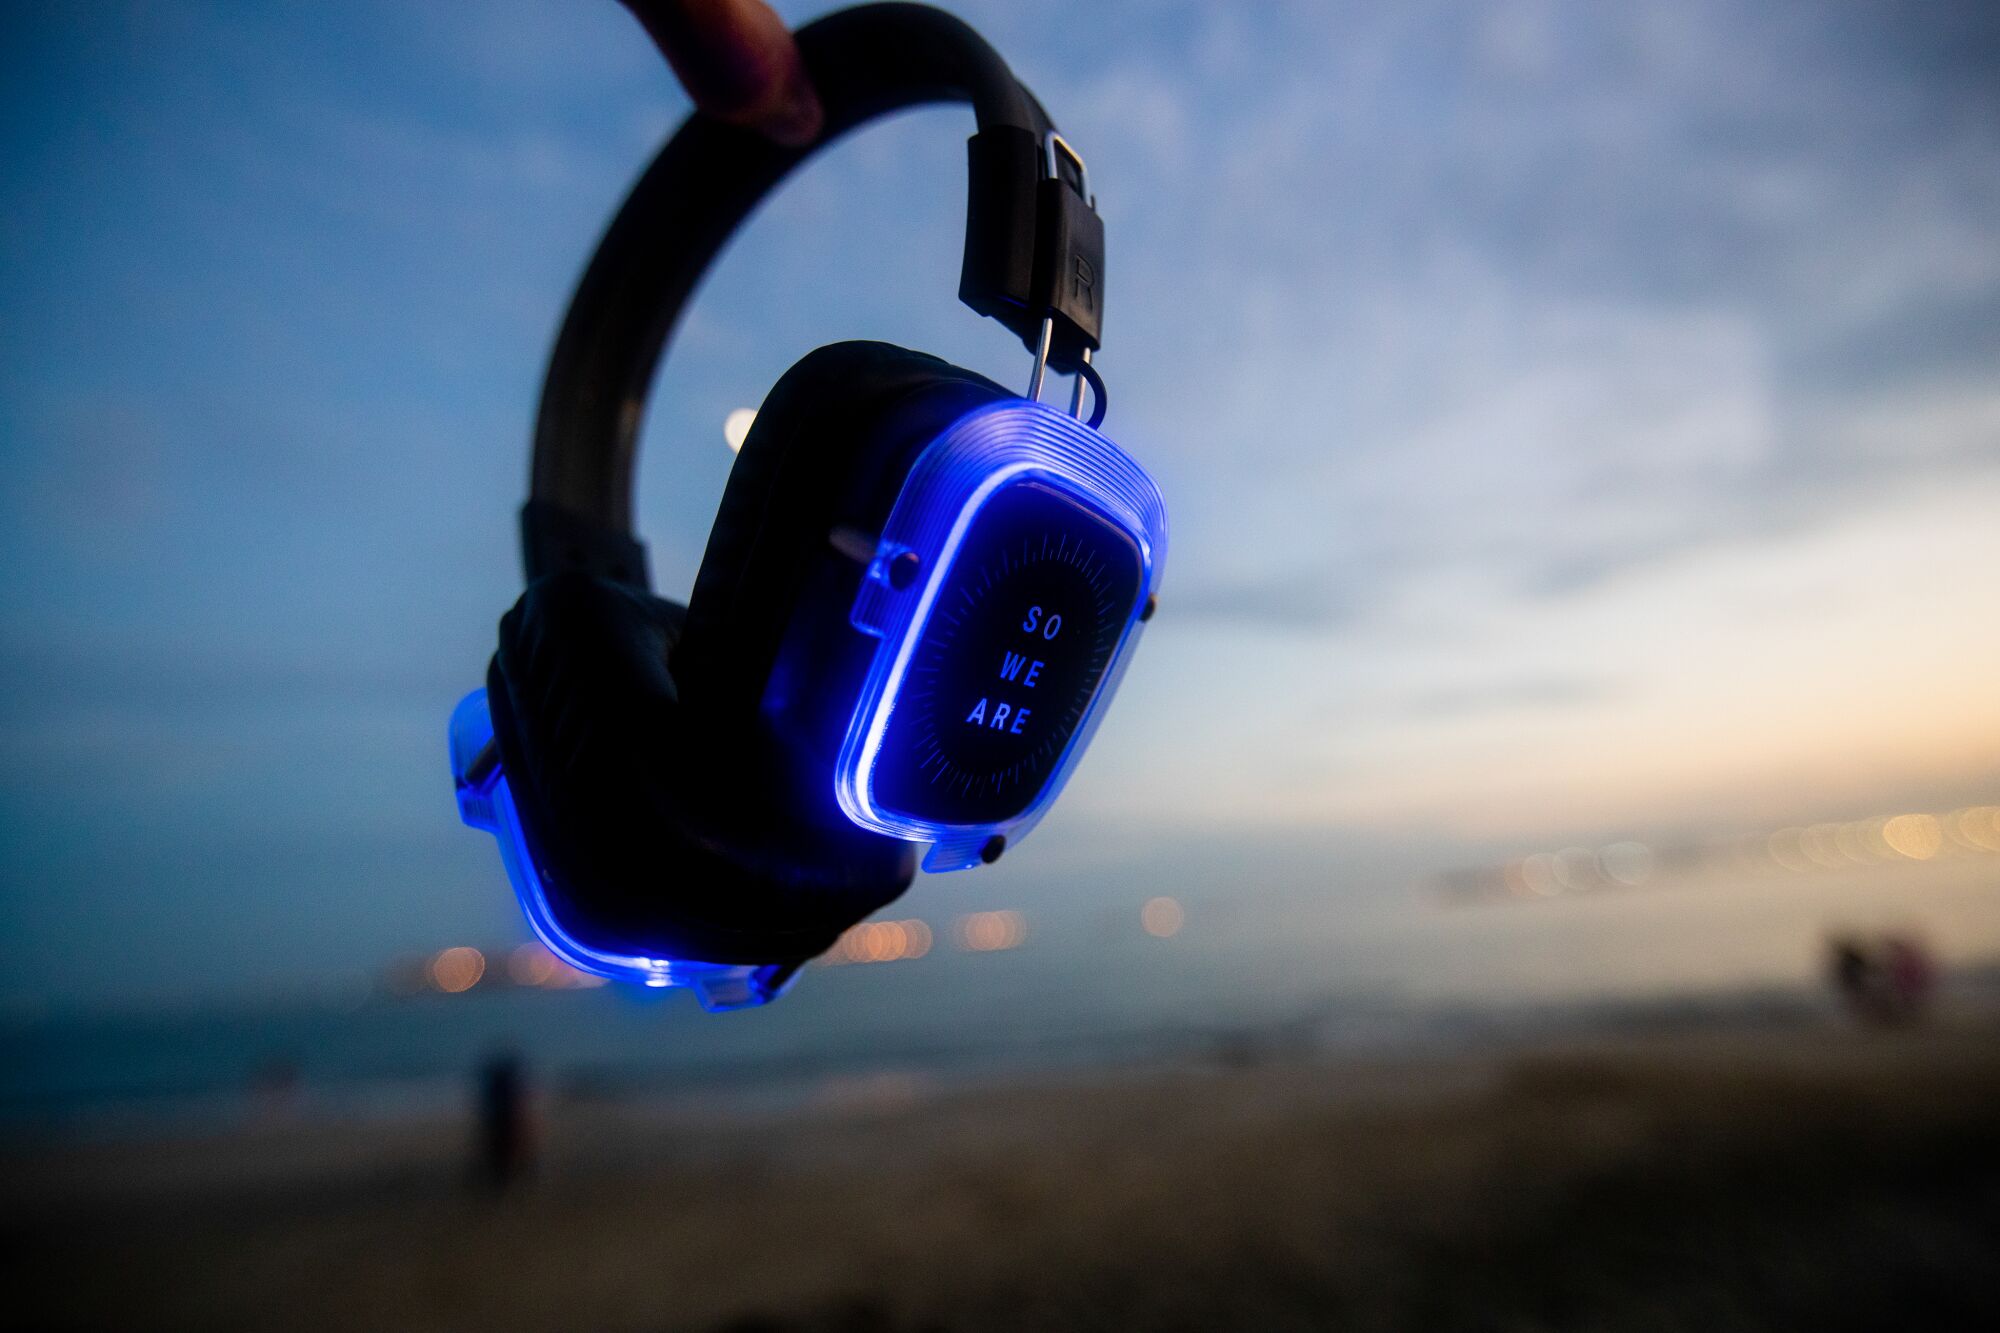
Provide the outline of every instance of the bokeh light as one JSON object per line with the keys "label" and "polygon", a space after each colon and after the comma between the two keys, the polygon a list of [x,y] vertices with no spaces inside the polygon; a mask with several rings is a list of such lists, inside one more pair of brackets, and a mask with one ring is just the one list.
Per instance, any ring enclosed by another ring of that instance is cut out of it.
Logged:
{"label": "bokeh light", "polygon": [[820,960],[829,965],[890,962],[921,958],[930,952],[934,937],[929,926],[919,919],[861,922],[845,932]]}
{"label": "bokeh light", "polygon": [[1638,841],[1622,841],[1607,845],[1598,851],[1598,862],[1603,875],[1618,884],[1629,887],[1637,886],[1645,882],[1653,873],[1656,859],[1652,848]]}
{"label": "bokeh light", "polygon": [[1496,866],[1465,868],[1441,873],[1431,883],[1440,898],[1455,903],[1497,898],[1538,899],[1570,897],[1611,888],[1670,883],[1720,871],[1733,875],[1847,874],[1871,868],[1976,858],[2000,853],[2000,806],[1978,805],[1942,812],[1916,812],[1788,826],[1768,832],[1751,832],[1663,848],[1632,840],[1608,843],[1592,852],[1578,847],[1529,853]]}
{"label": "bokeh light", "polygon": [[1144,904],[1141,913],[1142,927],[1148,934],[1158,938],[1169,938],[1179,933],[1185,922],[1185,911],[1174,897],[1160,896],[1151,899]]}
{"label": "bokeh light", "polygon": [[527,986],[546,986],[555,981],[562,964],[547,948],[538,942],[531,941],[520,945],[510,952],[507,963],[508,975],[517,984]]}
{"label": "bokeh light", "polygon": [[478,949],[467,946],[457,946],[442,950],[431,959],[428,970],[431,982],[438,990],[448,994],[462,993],[478,984],[486,970],[486,959]]}
{"label": "bokeh light", "polygon": [[1882,830],[1883,837],[1890,847],[1900,854],[1914,860],[1927,860],[1938,854],[1943,842],[1937,818],[1927,814],[1904,814],[1888,820]]}
{"label": "bokeh light", "polygon": [[1991,852],[2000,851],[2000,807],[1988,806],[1976,806],[1954,812],[1943,821],[1954,841],[1970,850]]}
{"label": "bokeh light", "polygon": [[959,947],[970,952],[997,952],[1019,947],[1025,940],[1026,932],[1025,921],[1021,913],[1011,910],[994,910],[971,913],[961,917],[956,924],[956,936]]}

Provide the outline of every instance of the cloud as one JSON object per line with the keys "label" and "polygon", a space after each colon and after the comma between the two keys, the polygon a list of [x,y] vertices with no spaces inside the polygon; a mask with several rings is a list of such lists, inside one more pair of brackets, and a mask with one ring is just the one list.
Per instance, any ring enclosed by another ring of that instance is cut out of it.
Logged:
{"label": "cloud", "polygon": [[1317,570],[1300,570],[1239,584],[1199,583],[1188,589],[1169,588],[1167,605],[1175,619],[1221,622],[1287,630],[1329,631],[1353,620],[1354,606],[1339,601],[1341,589]]}
{"label": "cloud", "polygon": [[1434,690],[1414,695],[1403,702],[1402,711],[1408,717],[1425,720],[1454,719],[1477,714],[1558,709],[1615,698],[1618,687],[1609,680],[1588,677],[1542,676],[1491,681],[1469,686]]}
{"label": "cloud", "polygon": [[1904,24],[1864,6],[1784,16],[1741,4],[1589,6],[1494,6],[1484,29],[1429,10],[1289,9],[1249,34],[1250,57],[1220,62],[1217,84],[1188,83],[1189,123],[1217,152],[1115,158],[1102,174],[1142,197],[1175,202],[1120,218],[1107,368],[1120,404],[1174,408],[1112,425],[1168,456],[1167,475],[1204,503],[1176,509],[1176,551],[1211,578],[1192,594],[1202,614],[1250,616],[1312,632],[1336,622],[1386,615],[1456,569],[1537,600],[1743,535],[1836,517],[1871,485],[1925,471],[1937,482],[1992,457],[1993,441],[1882,453],[1840,424],[1940,394],[1975,401],[1995,384],[2000,317],[2000,108],[1991,18],[1963,5]]}

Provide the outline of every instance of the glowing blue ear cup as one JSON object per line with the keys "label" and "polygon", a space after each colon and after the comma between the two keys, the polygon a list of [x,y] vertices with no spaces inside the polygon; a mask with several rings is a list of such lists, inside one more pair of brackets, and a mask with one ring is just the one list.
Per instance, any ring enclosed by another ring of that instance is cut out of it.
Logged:
{"label": "glowing blue ear cup", "polygon": [[[1095,731],[1130,659],[1158,588],[1167,549],[1166,514],[1157,487],[1141,467],[1112,442],[1058,410],[1016,398],[975,409],[941,434],[916,461],[888,519],[851,614],[854,626],[880,640],[860,693],[834,773],[835,792],[846,815],[864,828],[932,844],[923,868],[939,872],[977,865],[1030,832],[1056,798]],[[1039,787],[1017,808],[998,817],[951,820],[885,803],[878,782],[897,709],[928,706],[937,681],[924,678],[920,652],[932,620],[965,610],[946,600],[955,561],[996,499],[1017,483],[1043,486],[1123,533],[1136,553],[1135,579],[1089,697],[1072,701],[1079,715]]]}

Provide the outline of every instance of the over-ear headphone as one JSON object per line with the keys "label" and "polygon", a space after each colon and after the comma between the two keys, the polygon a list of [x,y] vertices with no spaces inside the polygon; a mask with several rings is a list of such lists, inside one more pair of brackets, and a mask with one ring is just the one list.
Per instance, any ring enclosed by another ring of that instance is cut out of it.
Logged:
{"label": "over-ear headphone", "polygon": [[[1167,547],[1163,501],[1147,473],[1099,432],[1105,388],[1089,361],[1101,331],[1104,237],[1083,163],[997,54],[963,22],[918,4],[873,4],[831,14],[796,35],[827,116],[821,144],[875,117],[922,102],[969,101],[976,112],[960,299],[1014,331],[1035,354],[1028,397],[932,357],[880,343],[840,343],[810,352],[773,387],[740,448],[687,607],[652,596],[630,513],[636,444],[647,389],[683,304],[734,228],[814,146],[791,150],[697,113],[671,138],[623,204],[579,283],[551,357],[536,427],[531,493],[521,515],[527,589],[504,619],[485,687],[462,700],[451,721],[451,762],[463,819],[494,834],[532,929],[559,958],[586,972],[653,985],[689,985],[711,1010],[767,1002],[848,927],[897,898],[913,880],[919,844],[931,871],[990,862],[1038,822],[1085,748],[1153,607]],[[1038,401],[1047,370],[1078,376],[1069,414]],[[1095,389],[1091,421],[1078,420],[1086,380]]]}

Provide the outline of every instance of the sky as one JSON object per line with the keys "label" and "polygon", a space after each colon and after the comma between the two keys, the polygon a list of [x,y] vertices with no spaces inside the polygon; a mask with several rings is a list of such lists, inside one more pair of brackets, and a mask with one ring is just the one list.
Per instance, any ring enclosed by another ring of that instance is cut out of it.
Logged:
{"label": "sky", "polygon": [[[1070,906],[1195,875],[1216,890],[1309,892],[1357,922],[1408,910],[1415,876],[1571,840],[1687,836],[2000,798],[2000,59],[2000,15],[1985,5],[1496,2],[1487,5],[963,3],[1086,156],[1107,226],[1106,429],[1160,479],[1174,530],[1160,613],[1091,752],[1052,818],[976,892]],[[619,198],[687,104],[629,16],[608,0],[478,4],[115,4],[0,13],[0,549],[0,926],[8,951],[0,1005],[238,990],[520,929],[490,844],[454,821],[442,739],[451,703],[482,680],[496,620],[520,591],[514,529],[542,363],[572,282]],[[967,111],[913,112],[823,153],[732,245],[673,346],[646,423],[639,513],[660,590],[685,595],[730,463],[721,424],[821,342],[882,337],[1024,384],[1026,353],[955,302]],[[2000,942],[2000,908],[1954,916],[1970,941]]]}

